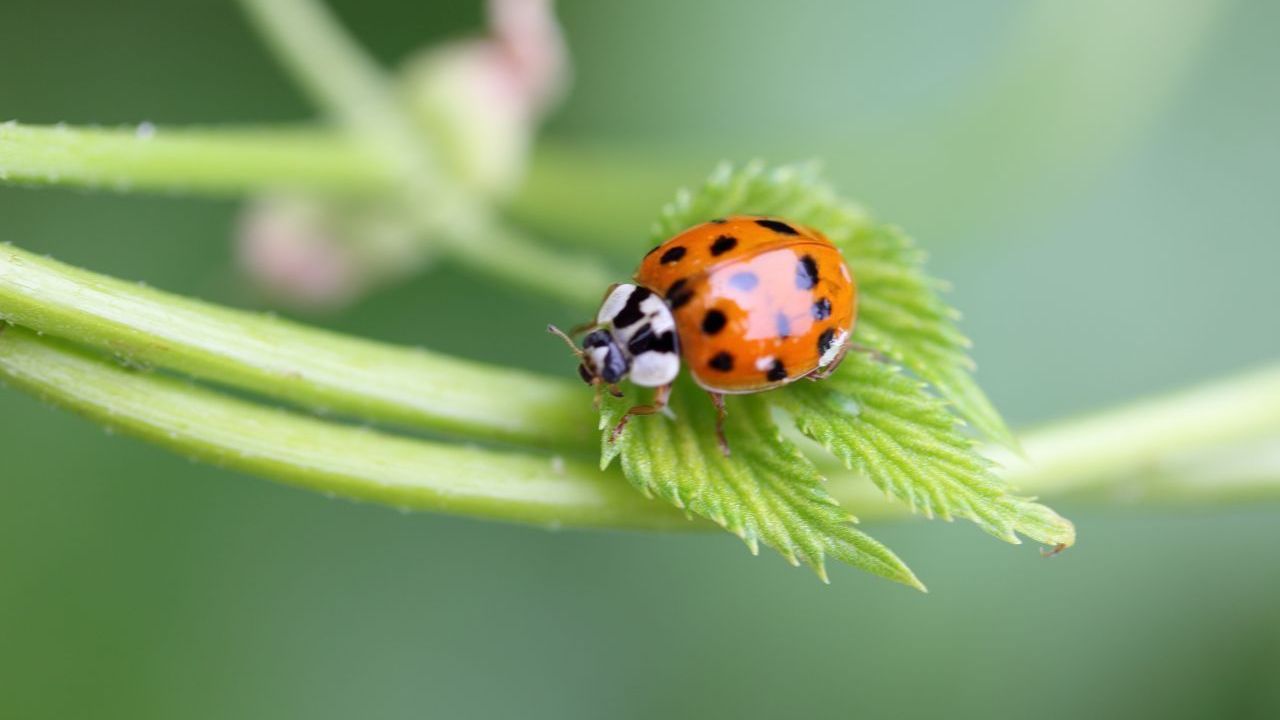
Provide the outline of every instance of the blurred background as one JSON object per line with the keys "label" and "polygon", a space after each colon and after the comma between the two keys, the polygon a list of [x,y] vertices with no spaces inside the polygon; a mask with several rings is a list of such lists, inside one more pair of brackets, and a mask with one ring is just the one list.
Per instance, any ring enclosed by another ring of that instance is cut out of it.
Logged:
{"label": "blurred background", "polygon": [[[1148,508],[1053,502],[1079,525],[1080,545],[1054,560],[992,540],[970,525],[906,521],[871,526],[931,587],[927,596],[839,567],[829,588],[769,553],[752,559],[731,536],[544,531],[351,504],[189,462],[100,429],[8,389],[0,393],[0,715],[8,717],[630,717],[731,715],[738,717],[1276,717],[1280,712],[1280,506]],[[1016,1],[892,4],[838,0],[609,3],[569,0],[558,5],[574,64],[573,89],[548,122],[511,215],[553,243],[605,255],[626,275],[661,204],[723,159],[820,160],[838,188],[914,234],[932,254],[931,271],[953,282],[988,393],[1020,429],[1242,370],[1279,358],[1280,178],[1280,4],[1257,0]],[[315,115],[231,4],[177,0],[8,0],[0,34],[0,118],[32,123],[199,125],[306,122]],[[134,196],[0,187],[0,239],[105,273],[239,307],[271,308],[237,270],[231,238],[242,204],[234,199]],[[338,310],[302,318],[348,332],[549,372],[568,373],[561,347],[543,335],[545,322],[573,323],[574,311],[442,266]],[[484,10],[476,1],[339,0],[335,11],[388,67],[424,45],[480,29]]]}

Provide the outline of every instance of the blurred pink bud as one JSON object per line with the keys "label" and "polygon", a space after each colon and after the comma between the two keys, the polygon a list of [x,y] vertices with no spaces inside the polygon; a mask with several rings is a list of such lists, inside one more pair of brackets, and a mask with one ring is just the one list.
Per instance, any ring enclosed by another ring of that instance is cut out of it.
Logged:
{"label": "blurred pink bud", "polygon": [[409,100],[425,132],[435,140],[442,160],[463,183],[486,195],[503,197],[515,190],[522,178],[538,120],[560,99],[567,85],[568,63],[563,37],[553,15],[551,0],[491,0],[489,7],[490,36],[464,40],[430,49],[413,58],[406,67],[405,78]]}
{"label": "blurred pink bud", "polygon": [[494,41],[507,57],[507,69],[522,91],[526,106],[533,117],[539,117],[560,100],[567,86],[569,67],[567,51],[561,30],[554,17],[552,0],[491,0],[488,4],[489,21]]}
{"label": "blurred pink bud", "polygon": [[342,305],[351,300],[361,289],[357,264],[347,248],[333,236],[318,207],[303,200],[273,197],[256,200],[245,207],[240,218],[237,242],[237,261],[257,285],[274,298],[302,308],[320,309]]}
{"label": "blurred pink bud", "polygon": [[[553,12],[553,0],[489,0],[488,8],[489,34],[428,49],[408,61],[402,75],[404,98],[443,166],[461,185],[495,200],[510,195],[520,184],[538,122],[566,91],[569,68],[566,48]],[[305,309],[335,308],[350,302],[370,287],[416,273],[431,256],[429,239],[416,232],[400,206],[391,199],[365,199],[344,203],[317,197],[264,197],[246,206],[240,221],[237,250],[239,263],[258,286],[277,300]]]}

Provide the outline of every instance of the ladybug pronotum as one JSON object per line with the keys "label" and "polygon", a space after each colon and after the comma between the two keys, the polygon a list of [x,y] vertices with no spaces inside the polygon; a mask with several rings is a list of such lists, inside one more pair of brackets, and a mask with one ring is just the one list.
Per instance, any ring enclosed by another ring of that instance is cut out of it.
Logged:
{"label": "ladybug pronotum", "polygon": [[856,284],[838,249],[819,231],[771,217],[735,216],[694,225],[647,253],[630,283],[611,286],[593,322],[574,329],[573,334],[586,333],[580,349],[554,325],[548,329],[566,339],[580,360],[579,373],[585,382],[620,396],[617,383],[628,377],[634,385],[657,388],[652,404],[634,406],[626,412],[611,433],[615,441],[631,417],[663,411],[683,360],[697,384],[707,391],[717,409],[717,436],[722,452],[729,454],[723,431],[724,395],[763,392],[802,378],[817,380],[830,376],[845,355],[856,314]]}

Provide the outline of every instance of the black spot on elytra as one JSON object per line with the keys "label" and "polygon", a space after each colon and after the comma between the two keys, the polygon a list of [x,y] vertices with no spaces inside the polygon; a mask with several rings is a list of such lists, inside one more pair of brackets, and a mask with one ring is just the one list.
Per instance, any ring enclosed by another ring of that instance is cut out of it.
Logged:
{"label": "black spot on elytra", "polygon": [[778,382],[786,379],[787,372],[781,360],[775,359],[766,373],[766,379],[772,382]]}
{"label": "black spot on elytra", "polygon": [[812,256],[808,255],[803,255],[799,261],[796,268],[796,284],[799,289],[806,290],[812,289],[818,283],[818,270],[816,262]]}
{"label": "black spot on elytra", "polygon": [[751,291],[758,285],[759,279],[753,272],[746,271],[734,274],[729,279],[729,285],[735,289],[745,292]]}
{"label": "black spot on elytra", "polygon": [[642,319],[643,314],[640,308],[641,303],[653,294],[643,287],[636,287],[628,298],[623,307],[612,320],[613,325],[620,328],[627,327]]}
{"label": "black spot on elytra", "polygon": [[685,256],[686,252],[686,248],[682,246],[674,246],[665,251],[660,258],[660,262],[663,264],[671,264],[677,262]]}
{"label": "black spot on elytra", "polygon": [[720,235],[714,241],[711,246],[710,251],[713,256],[718,256],[730,251],[738,245],[738,240],[732,236],[726,235]]}
{"label": "black spot on elytra", "polygon": [[712,309],[707,312],[704,317],[702,323],[702,331],[708,335],[714,335],[720,332],[725,326],[727,322],[726,316],[720,310]]}
{"label": "black spot on elytra", "polygon": [[798,231],[787,223],[772,219],[757,219],[755,224],[781,234],[794,236],[799,234]]}
{"label": "black spot on elytra", "polygon": [[660,334],[654,333],[651,324],[646,323],[637,330],[628,343],[628,351],[634,356],[647,352],[675,353],[675,340],[673,331],[668,331]]}
{"label": "black spot on elytra", "polygon": [[791,330],[790,320],[787,315],[781,312],[778,312],[775,317],[775,324],[779,337],[786,338],[790,336]]}
{"label": "black spot on elytra", "polygon": [[734,365],[734,358],[730,353],[722,351],[711,358],[708,364],[713,369],[723,372],[727,372],[732,370]]}
{"label": "black spot on elytra", "polygon": [[813,304],[811,310],[813,318],[820,321],[829,317],[831,313],[831,304],[829,298],[821,298]]}
{"label": "black spot on elytra", "polygon": [[686,279],[682,278],[674,282],[667,290],[666,297],[669,305],[673,310],[678,309],[690,301],[693,297],[693,292],[686,287],[687,284]]}
{"label": "black spot on elytra", "polygon": [[820,355],[825,355],[831,347],[834,340],[835,331],[831,328],[826,328],[819,336],[817,342],[817,348]]}

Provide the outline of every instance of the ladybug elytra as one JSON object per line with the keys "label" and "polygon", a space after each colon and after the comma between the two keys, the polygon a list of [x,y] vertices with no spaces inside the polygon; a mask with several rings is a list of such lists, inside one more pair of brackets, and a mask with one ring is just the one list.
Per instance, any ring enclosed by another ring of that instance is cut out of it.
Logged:
{"label": "ladybug elytra", "polygon": [[585,382],[621,396],[616,384],[625,378],[639,386],[658,388],[652,404],[630,407],[615,427],[610,438],[616,439],[632,416],[659,413],[665,406],[683,360],[697,384],[707,391],[718,410],[717,435],[723,453],[729,454],[723,431],[724,395],[762,392],[804,378],[815,380],[831,375],[846,353],[856,314],[856,286],[840,251],[819,231],[771,217],[735,216],[696,225],[666,241],[646,254],[631,282],[610,287],[594,321],[574,329],[574,334],[586,332],[581,349],[553,325],[549,329],[566,340],[580,359],[579,373]]}

